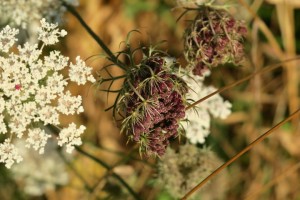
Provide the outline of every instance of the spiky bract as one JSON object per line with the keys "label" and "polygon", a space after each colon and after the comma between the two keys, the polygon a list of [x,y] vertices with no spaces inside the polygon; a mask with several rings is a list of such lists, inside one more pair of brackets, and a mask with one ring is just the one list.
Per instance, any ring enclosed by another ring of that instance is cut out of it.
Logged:
{"label": "spiky bract", "polygon": [[140,144],[140,152],[150,156],[152,154],[160,156],[164,154],[170,139],[178,136],[179,121],[185,117],[185,101],[184,97],[187,92],[187,85],[180,77],[173,72],[174,68],[177,64],[175,61],[170,63],[169,58],[164,54],[151,51],[150,55],[144,57],[139,65],[133,65],[128,69],[127,74],[122,90],[122,94],[117,104],[117,109],[119,113],[123,113],[124,117],[121,126],[121,131],[127,134],[130,139]]}

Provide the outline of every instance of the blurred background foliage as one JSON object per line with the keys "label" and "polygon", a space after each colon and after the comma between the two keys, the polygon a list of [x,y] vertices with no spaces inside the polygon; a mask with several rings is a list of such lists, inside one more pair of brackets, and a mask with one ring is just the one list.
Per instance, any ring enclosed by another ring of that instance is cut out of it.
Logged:
{"label": "blurred background foliage", "polygon": [[[171,196],[156,180],[157,174],[156,159],[141,159],[135,146],[131,143],[126,144],[127,140],[124,135],[120,134],[112,119],[112,113],[103,111],[114,101],[114,94],[110,95],[106,102],[106,94],[96,91],[90,86],[77,87],[69,85],[74,94],[82,94],[85,112],[77,118],[62,118],[62,124],[73,121],[87,125],[87,130],[84,139],[83,149],[109,164],[112,168],[108,170],[81,154],[75,153],[72,161],[67,161],[66,165],[69,175],[69,183],[65,186],[57,187],[56,190],[48,191],[42,196],[33,197],[25,194],[22,190],[22,184],[13,180],[10,171],[0,166],[0,196],[2,200],[19,199],[48,200],[68,199],[132,199],[132,197],[120,183],[110,176],[111,172],[118,173],[143,199],[172,200]],[[231,100],[233,107],[233,112],[225,121],[213,120],[211,133],[206,142],[206,146],[210,146],[224,162],[229,159],[266,131],[285,118],[299,107],[299,61],[283,63],[281,68],[260,75],[221,94],[225,99]],[[295,57],[300,51],[300,6],[298,0],[238,0],[234,1],[218,0],[221,4],[226,2],[233,5],[228,9],[236,17],[245,20],[249,28],[248,35],[245,41],[246,45],[246,60],[242,66],[235,67],[231,65],[221,66],[212,70],[211,76],[205,82],[219,88],[228,85],[246,76],[271,64],[278,63],[286,59]],[[184,10],[177,7],[173,0],[82,0],[77,10],[90,27],[103,39],[113,52],[119,51],[121,43],[131,30],[139,30],[141,34],[133,34],[130,41],[134,47],[140,44],[158,43],[163,40],[168,40],[161,47],[173,56],[178,57],[184,64],[182,52],[182,34],[187,24],[186,20],[191,19],[193,14],[187,14],[178,23],[176,20]],[[300,199],[300,164],[299,159],[300,153],[299,118],[295,118],[276,131],[264,141],[232,164],[228,168],[227,190],[222,199],[234,200],[245,199]],[[108,62],[100,56],[102,52],[100,48],[71,14],[67,14],[65,20],[65,29],[69,32],[63,43],[56,48],[63,48],[65,54],[74,59],[78,55],[87,59],[87,64],[93,67],[95,74]],[[116,75],[123,73],[116,68],[111,72]],[[245,2],[250,5],[251,12],[240,2]],[[117,82],[113,87],[119,88],[122,82]],[[218,186],[212,188],[213,192],[218,192]],[[203,189],[202,193],[210,193]],[[175,140],[174,145],[179,145]]]}

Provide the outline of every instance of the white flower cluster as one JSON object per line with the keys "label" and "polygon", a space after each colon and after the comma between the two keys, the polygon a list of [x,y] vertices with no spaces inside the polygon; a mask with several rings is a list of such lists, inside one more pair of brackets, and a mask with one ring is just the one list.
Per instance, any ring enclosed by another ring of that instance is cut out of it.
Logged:
{"label": "white flower cluster", "polygon": [[[47,18],[48,20],[53,19],[57,22],[61,21],[61,17],[65,11],[65,9],[62,5],[62,2],[59,0],[0,0],[0,22],[5,23],[9,22],[9,24],[19,26],[25,29],[30,24],[43,18]],[[65,2],[76,7],[79,3],[79,0],[68,0]]]}
{"label": "white flower cluster", "polygon": [[70,153],[73,151],[74,147],[74,145],[78,145],[77,146],[82,144],[81,138],[80,137],[86,128],[82,125],[77,129],[75,124],[73,123],[71,123],[68,128],[63,129],[60,133],[59,136],[58,146],[64,146],[62,145],[66,144],[66,150],[69,154]]}
{"label": "white flower cluster", "polygon": [[[190,109],[186,112],[187,120],[182,122],[183,127],[186,131],[186,136],[190,141],[190,142],[194,144],[198,143],[203,144],[205,141],[205,137],[209,136],[210,130],[210,124],[211,116],[218,118],[224,119],[231,114],[231,106],[232,106],[230,102],[226,100],[224,101],[222,97],[218,94],[216,94],[197,105],[195,108]],[[211,86],[205,86],[203,82],[203,77],[195,76],[191,74],[183,77],[190,89],[187,95],[187,99],[192,99],[194,102],[208,95],[217,90],[217,89]]]}
{"label": "white flower cluster", "polygon": [[7,168],[10,168],[14,163],[15,162],[19,163],[20,162],[23,160],[22,155],[21,157],[16,147],[11,143],[10,139],[7,139],[3,142],[5,143],[0,144],[0,162],[3,162]]}
{"label": "white flower cluster", "polygon": [[38,32],[39,36],[38,39],[42,41],[45,45],[51,45],[56,43],[60,40],[58,40],[59,37],[63,37],[67,35],[67,32],[64,30],[59,30],[57,27],[59,26],[56,24],[51,24],[47,23],[45,18],[44,17],[41,21],[41,27]]}
{"label": "white flower cluster", "polygon": [[[36,149],[40,154],[44,153],[44,148],[50,135],[43,130],[43,127],[50,124],[56,126],[60,124],[59,119],[60,114],[70,115],[73,114],[78,114],[84,111],[82,105],[82,100],[81,96],[72,96],[70,91],[64,91],[69,79],[78,84],[84,84],[89,81],[94,82],[95,80],[91,73],[91,69],[78,57],[76,59],[76,64],[70,63],[68,78],[64,78],[60,71],[69,66],[69,58],[64,56],[58,51],[52,51],[47,55],[42,54],[44,46],[57,43],[59,37],[66,36],[66,31],[62,30],[58,30],[56,24],[49,24],[43,18],[41,25],[39,38],[42,43],[41,48],[36,44],[25,43],[23,46],[18,46],[16,50],[10,52],[10,49],[15,43],[18,30],[7,26],[0,32],[0,128],[0,134],[9,134],[12,139],[15,137],[22,138],[26,137],[26,147]],[[78,130],[73,122],[70,128],[63,129],[62,134],[57,138],[60,145],[67,144],[67,149],[70,153],[73,145],[81,145],[80,136],[86,127],[81,126]],[[0,162],[6,163],[6,167],[10,167],[14,162],[21,162],[20,157],[10,140],[7,139],[3,144],[0,144]]]}

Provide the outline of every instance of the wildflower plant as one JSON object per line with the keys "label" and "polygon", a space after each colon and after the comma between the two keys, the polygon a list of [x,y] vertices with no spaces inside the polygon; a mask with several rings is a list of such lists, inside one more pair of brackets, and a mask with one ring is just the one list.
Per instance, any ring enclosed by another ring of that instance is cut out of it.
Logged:
{"label": "wildflower plant", "polygon": [[[150,47],[149,51],[143,54],[143,57],[139,64],[131,63],[125,69],[125,78],[124,83],[113,106],[114,111],[122,116],[121,128],[121,132],[126,134],[130,140],[138,143],[140,147],[140,153],[148,155],[156,155],[160,156],[164,154],[171,138],[176,138],[180,133],[179,121],[185,117],[185,95],[188,91],[187,86],[183,79],[175,72],[179,64],[167,54],[163,52],[157,51]],[[132,57],[132,52],[126,52],[132,62]]]}
{"label": "wildflower plant", "polygon": [[196,17],[191,21],[189,27],[185,30],[184,37],[184,53],[185,57],[188,62],[188,68],[191,69],[194,74],[202,76],[204,72],[211,68],[228,63],[232,63],[236,65],[240,64],[244,57],[243,37],[246,35],[247,30],[242,21],[238,20],[231,16],[227,10],[204,4],[192,9],[188,8],[186,10],[195,10],[197,13]]}
{"label": "wildflower plant", "polygon": [[[43,129],[46,126],[60,126],[59,116],[62,114],[66,115],[81,114],[84,110],[81,104],[82,99],[81,96],[74,96],[64,88],[72,81],[78,84],[84,84],[88,82],[94,82],[95,80],[91,73],[91,68],[87,67],[80,57],[76,57],[76,63],[71,63],[69,69],[69,77],[66,79],[60,71],[69,66],[69,58],[62,55],[60,51],[53,50],[47,55],[44,54],[45,47],[59,42],[59,38],[63,37],[68,33],[64,30],[59,30],[56,24],[47,23],[43,18],[38,32],[40,44],[32,44],[26,43],[13,48],[13,46],[17,41],[18,29],[7,26],[0,31],[0,102],[0,133],[7,136],[4,142],[0,146],[0,162],[5,163],[6,167],[10,168],[14,162],[19,162],[23,159],[18,153],[17,149],[12,142],[15,137],[26,140],[26,147],[36,149],[40,154],[44,153],[44,148],[48,139],[53,136]],[[68,153],[72,151],[74,145],[81,145],[80,135],[84,132],[85,127],[81,125],[78,129],[73,122],[68,128],[62,130],[57,139],[60,146],[66,145]]]}

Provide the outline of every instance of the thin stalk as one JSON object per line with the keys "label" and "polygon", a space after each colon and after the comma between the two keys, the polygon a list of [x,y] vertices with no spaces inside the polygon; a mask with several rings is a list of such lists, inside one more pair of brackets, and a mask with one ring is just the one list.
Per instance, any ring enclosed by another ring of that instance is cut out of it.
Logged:
{"label": "thin stalk", "polygon": [[[80,153],[90,158],[105,168],[109,173],[109,175],[110,175],[117,179],[128,191],[134,198],[136,200],[141,200],[141,199],[127,183],[117,174],[112,171],[113,168],[106,163],[100,159],[92,155],[87,152],[76,146],[75,145],[75,149]],[[47,128],[48,128],[52,131],[57,135],[58,135],[61,129],[59,127],[52,125],[48,125]],[[94,190],[90,187],[86,188],[90,191],[90,190]]]}
{"label": "thin stalk", "polygon": [[141,199],[131,187],[122,179],[119,175],[112,171],[113,168],[106,163],[100,159],[92,155],[78,147],[75,147],[76,150],[80,153],[90,158],[101,165],[102,166],[107,170],[110,175],[118,180],[128,191],[136,200],[141,200]]}
{"label": "thin stalk", "polygon": [[130,87],[134,92],[141,100],[142,101],[144,102],[145,100],[139,93],[136,89],[131,83],[128,79],[127,82]]}
{"label": "thin stalk", "polygon": [[144,160],[142,160],[138,158],[137,158],[131,153],[135,152],[136,148],[133,149],[132,152],[131,152],[127,154],[121,151],[115,150],[113,150],[109,148],[102,146],[97,146],[93,143],[85,142],[88,143],[90,145],[91,145],[100,149],[103,151],[116,155],[120,157],[126,157],[130,158],[130,159],[135,161],[140,162],[150,167],[154,168],[155,166],[151,164]]}
{"label": "thin stalk", "polygon": [[283,180],[289,176],[293,175],[297,175],[296,174],[300,167],[300,162],[297,163],[286,168],[282,170],[282,172],[272,180],[265,185],[261,187],[257,190],[244,198],[244,200],[253,200],[258,199],[258,195],[259,195],[266,190],[277,184],[281,184],[279,183],[283,181]]}
{"label": "thin stalk", "polygon": [[195,192],[201,188],[204,184],[208,182],[208,181],[219,173],[229,165],[232,163],[248,151],[261,142],[268,136],[283,125],[284,124],[292,119],[298,115],[299,115],[300,111],[300,109],[299,109],[296,111],[287,118],[279,123],[269,130],[259,137],[245,148],[233,157],[228,161],[222,165],[213,172],[196,186],[184,196],[181,200],[185,200]]}
{"label": "thin stalk", "polygon": [[100,46],[103,49],[110,59],[110,60],[121,68],[125,70],[125,66],[123,62],[119,60],[105,44],[100,38],[86,23],[76,10],[77,9],[75,9],[62,0],[61,1],[63,6],[65,6],[70,13],[75,17],[77,18],[77,19],[80,23],[91,36]]}
{"label": "thin stalk", "polygon": [[260,70],[249,75],[235,82],[217,90],[206,96],[200,99],[187,107],[186,110],[190,109],[200,103],[216,94],[220,93],[231,88],[235,87],[235,86],[240,84],[248,80],[249,80],[255,76],[262,74],[266,72],[271,71],[279,67],[283,64],[285,63],[294,61],[300,59],[300,56],[299,56],[289,59],[283,61],[275,64],[269,65]]}
{"label": "thin stalk", "polygon": [[120,79],[125,78],[128,76],[126,75],[119,75],[121,76],[117,76],[110,78],[108,78],[104,79],[106,78],[101,79],[102,84],[104,82],[110,81],[114,81]]}
{"label": "thin stalk", "polygon": [[74,173],[81,181],[84,185],[84,187],[90,192],[88,193],[92,193],[93,192],[93,188],[89,186],[89,185],[82,175],[77,171],[65,157],[62,153],[62,152],[58,150],[58,153],[59,155],[62,159],[67,165]]}

